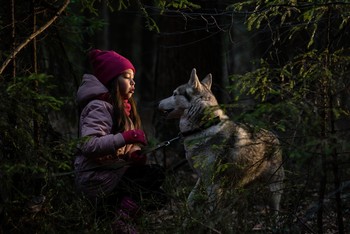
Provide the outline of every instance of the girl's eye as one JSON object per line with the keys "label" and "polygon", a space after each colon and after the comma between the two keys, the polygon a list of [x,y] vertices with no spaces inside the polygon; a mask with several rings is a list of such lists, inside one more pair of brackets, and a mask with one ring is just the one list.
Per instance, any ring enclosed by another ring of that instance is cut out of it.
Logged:
{"label": "girl's eye", "polygon": [[128,73],[124,73],[123,76],[124,78],[128,79],[132,79],[133,78],[132,74]]}

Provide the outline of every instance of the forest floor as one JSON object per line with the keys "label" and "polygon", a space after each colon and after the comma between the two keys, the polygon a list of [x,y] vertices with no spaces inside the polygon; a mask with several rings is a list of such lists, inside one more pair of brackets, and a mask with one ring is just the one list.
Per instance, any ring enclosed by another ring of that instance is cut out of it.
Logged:
{"label": "forest floor", "polygon": [[[281,209],[278,215],[267,211],[261,204],[263,195],[255,192],[247,196],[233,197],[229,197],[230,201],[221,208],[209,215],[205,201],[201,202],[199,210],[189,211],[186,203],[186,199],[197,178],[188,165],[184,165],[177,171],[169,176],[167,185],[165,185],[170,199],[166,206],[159,210],[145,213],[144,221],[146,225],[143,230],[146,233],[247,233],[319,233],[320,229],[319,215],[322,214],[322,232],[328,234],[338,233],[339,224],[337,218],[335,197],[335,193],[330,186],[329,191],[326,195],[322,207],[318,202],[318,183],[315,182],[301,174],[287,172],[285,187],[281,204]],[[343,222],[345,233],[350,233],[350,189],[348,185],[342,192],[342,210]]]}

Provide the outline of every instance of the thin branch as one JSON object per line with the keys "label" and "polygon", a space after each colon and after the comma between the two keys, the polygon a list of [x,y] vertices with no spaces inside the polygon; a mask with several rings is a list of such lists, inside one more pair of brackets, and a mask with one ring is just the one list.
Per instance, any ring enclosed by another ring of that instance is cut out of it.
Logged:
{"label": "thin branch", "polygon": [[[14,50],[16,46],[15,37],[16,33],[15,22],[15,3],[14,1],[16,0],[12,0],[11,3],[11,13],[12,23],[11,22],[12,29],[12,49]],[[12,64],[13,65],[13,69],[12,74],[14,78],[16,75],[16,61],[14,58]]]}
{"label": "thin branch", "polygon": [[34,32],[23,42],[17,47],[5,61],[2,65],[0,69],[0,75],[1,75],[7,66],[11,61],[11,60],[15,58],[18,53],[36,37],[47,29],[60,15],[67,7],[70,2],[70,0],[66,0],[62,7],[60,8],[53,18],[40,28]]}

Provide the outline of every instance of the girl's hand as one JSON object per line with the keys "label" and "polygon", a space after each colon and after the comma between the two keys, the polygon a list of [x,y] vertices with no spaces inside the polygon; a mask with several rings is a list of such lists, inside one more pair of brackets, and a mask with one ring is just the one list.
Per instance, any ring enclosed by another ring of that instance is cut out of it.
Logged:
{"label": "girl's hand", "polygon": [[147,141],[145,135],[145,134],[142,130],[138,129],[136,129],[132,130],[126,131],[120,134],[123,136],[126,145],[127,144],[133,144],[138,143],[143,145],[147,145]]}

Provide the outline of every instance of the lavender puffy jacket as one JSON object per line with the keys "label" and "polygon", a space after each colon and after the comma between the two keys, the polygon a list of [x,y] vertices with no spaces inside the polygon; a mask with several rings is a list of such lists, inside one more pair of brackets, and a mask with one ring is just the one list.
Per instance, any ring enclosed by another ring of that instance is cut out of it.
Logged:
{"label": "lavender puffy jacket", "polygon": [[[120,133],[114,134],[111,133],[113,120],[112,119],[113,108],[111,104],[105,101],[97,100],[96,97],[109,91],[94,75],[84,74],[82,83],[77,92],[77,102],[79,106],[83,108],[80,117],[80,135],[84,141],[79,147],[81,152],[76,158],[74,164],[76,175],[75,183],[78,189],[86,194],[91,199],[110,193],[117,185],[121,177],[127,168],[126,166],[116,170],[86,170],[91,168],[95,168],[105,164],[120,162],[123,163],[124,161],[120,159],[113,159],[113,156],[127,153],[133,145],[125,145],[124,139]],[[129,129],[134,128],[131,126]]]}

